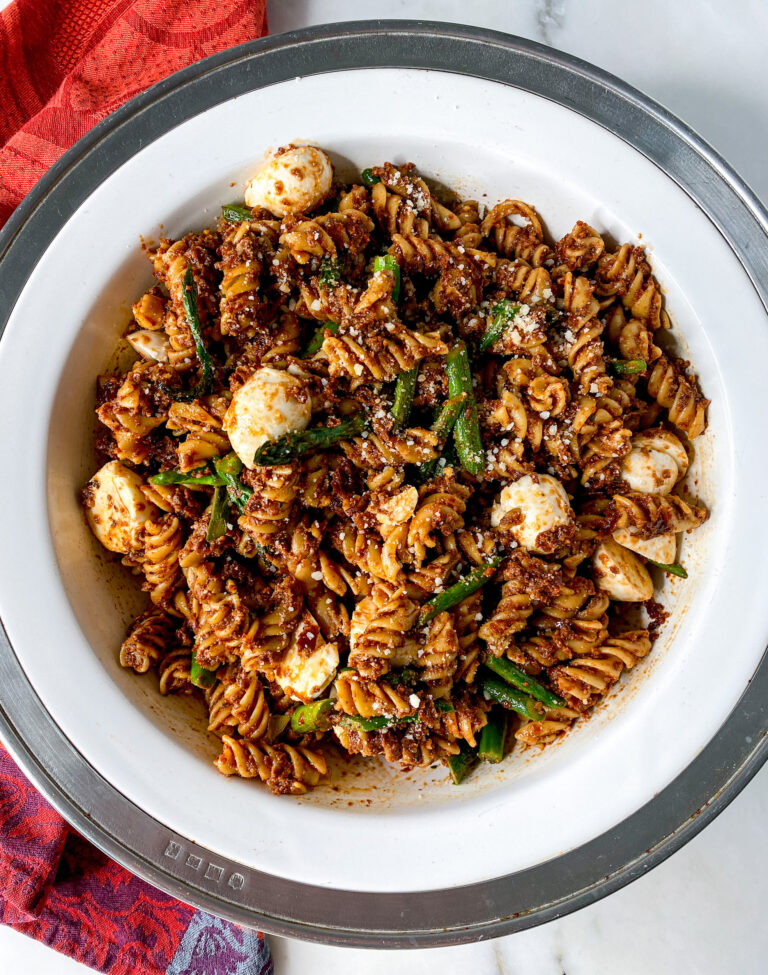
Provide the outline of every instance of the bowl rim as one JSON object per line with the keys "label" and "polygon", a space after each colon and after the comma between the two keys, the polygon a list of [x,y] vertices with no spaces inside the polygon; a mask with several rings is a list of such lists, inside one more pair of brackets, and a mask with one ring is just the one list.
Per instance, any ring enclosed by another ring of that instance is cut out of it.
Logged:
{"label": "bowl rim", "polygon": [[[0,635],[0,729],[4,743],[30,779],[75,828],[128,869],[183,901],[251,927],[325,943],[374,947],[412,947],[459,943],[504,935],[556,918],[595,901],[642,875],[691,839],[735,797],[768,758],[768,654],[763,657],[747,689],[715,737],[668,787],[616,827],[577,849],[518,873],[466,886],[426,892],[380,894],[336,890],[285,880],[225,859],[180,836],[134,805],[99,774],[68,741],[38,699],[4,633]],[[417,68],[467,75],[520,88],[549,99],[597,123],[656,163],[706,213],[738,258],[768,311],[768,215],[755,195],[711,147],[665,109],[615,77],[580,60],[531,41],[485,29],[422,21],[376,20],[323,25],[265,38],[219,53],[168,77],[109,116],[71,148],[24,199],[0,234],[0,335],[39,257],[90,193],[138,150],[185,120],[241,93],[300,76],[364,68]]]}

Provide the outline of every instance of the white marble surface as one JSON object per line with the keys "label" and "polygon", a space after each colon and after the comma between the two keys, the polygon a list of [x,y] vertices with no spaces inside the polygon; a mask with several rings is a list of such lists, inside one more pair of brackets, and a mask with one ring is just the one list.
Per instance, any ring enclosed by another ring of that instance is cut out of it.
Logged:
{"label": "white marble surface", "polygon": [[[503,975],[666,975],[764,975],[768,970],[768,929],[763,916],[768,890],[766,824],[768,820],[768,772],[765,768],[722,816],[680,852],[643,879],[593,906],[545,926],[485,944],[397,954],[330,948],[271,938],[278,975],[309,975],[332,972],[336,975],[443,975],[482,975],[497,972]],[[768,75],[765,68],[768,4],[763,0],[680,0],[646,0],[642,5],[612,0],[383,0],[268,0],[271,30],[277,32],[323,22],[391,16],[463,22],[519,34],[570,52],[620,76],[665,104],[711,141],[768,204]],[[0,927],[0,974],[5,975],[64,975],[87,970],[12,932]]]}

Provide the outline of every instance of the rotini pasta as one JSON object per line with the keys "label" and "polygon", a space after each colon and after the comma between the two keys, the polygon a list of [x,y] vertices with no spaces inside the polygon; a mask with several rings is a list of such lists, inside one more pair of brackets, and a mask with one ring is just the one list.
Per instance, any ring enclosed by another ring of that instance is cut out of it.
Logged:
{"label": "rotini pasta", "polygon": [[156,671],[161,695],[194,694],[207,708],[209,731],[220,739],[219,772],[265,783],[275,794],[299,796],[328,777],[327,746],[412,769],[443,762],[458,779],[467,757],[513,713],[508,734],[496,734],[497,749],[550,745],[584,717],[650,649],[657,629],[649,564],[684,575],[676,561],[676,536],[700,527],[709,513],[682,490],[692,440],[705,432],[708,401],[664,334],[671,323],[643,247],[607,244],[598,230],[582,221],[553,242],[534,206],[505,199],[487,211],[476,200],[441,200],[412,164],[373,166],[353,186],[334,184],[330,159],[318,148],[288,146],[247,185],[246,206],[229,205],[216,228],[186,234],[148,251],[157,283],[136,301],[126,339],[139,357],[127,370],[99,378],[97,446],[106,461],[81,494],[95,536],[143,581],[152,606],[132,623],[120,650],[120,663],[138,674]]}

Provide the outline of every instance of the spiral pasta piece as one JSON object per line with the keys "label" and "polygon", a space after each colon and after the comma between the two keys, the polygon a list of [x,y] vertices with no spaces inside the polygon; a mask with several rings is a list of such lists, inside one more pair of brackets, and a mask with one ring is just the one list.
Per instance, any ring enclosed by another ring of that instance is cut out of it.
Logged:
{"label": "spiral pasta piece", "polygon": [[149,591],[152,602],[158,605],[167,605],[177,587],[182,584],[183,579],[179,563],[179,556],[183,543],[181,524],[175,515],[166,514],[158,521],[148,521],[144,528],[144,548],[142,566],[146,579],[146,587]]}
{"label": "spiral pasta piece", "polygon": [[457,318],[476,305],[482,292],[483,267],[473,252],[459,245],[432,238],[423,239],[414,235],[394,234],[389,252],[405,270],[411,273],[440,276],[431,295],[437,311]]}
{"label": "spiral pasta piece", "polygon": [[381,756],[390,763],[397,764],[406,771],[415,768],[422,768],[430,765],[437,760],[444,760],[459,752],[458,742],[434,734],[418,738],[409,736],[407,732],[392,729],[375,732],[366,732],[350,724],[339,723],[334,725],[333,732],[342,746],[350,754],[358,754],[366,757]]}
{"label": "spiral pasta piece", "polygon": [[226,683],[223,696],[229,706],[231,715],[239,734],[243,739],[254,740],[262,738],[268,732],[270,713],[262,683],[256,675],[239,669],[231,680]]}
{"label": "spiral pasta piece", "polygon": [[238,526],[258,545],[263,547],[275,544],[282,538],[287,537],[291,515],[300,480],[300,466],[294,462],[289,464],[260,468],[248,474],[248,482],[253,492],[246,505],[244,513],[238,518]]}
{"label": "spiral pasta piece", "polygon": [[452,575],[454,569],[461,560],[461,554],[457,548],[454,536],[446,536],[438,545],[436,549],[441,550],[439,555],[406,573],[404,583],[407,594],[412,598],[419,600],[423,599],[439,590]]}
{"label": "spiral pasta piece", "polygon": [[392,381],[402,372],[410,369],[426,356],[445,354],[448,350],[438,333],[419,333],[398,322],[390,322],[378,332],[363,332],[351,324],[347,330],[326,337],[323,347],[323,351],[328,360],[329,372],[332,377],[344,377],[349,383],[352,390],[366,383]]}
{"label": "spiral pasta piece", "polygon": [[373,586],[370,594],[357,603],[350,625],[350,646],[349,665],[359,671],[362,676],[376,679],[389,672],[392,666],[405,666],[415,661],[418,649],[418,642],[408,634],[416,622],[419,611],[419,605],[407,596],[405,590],[390,583],[380,582]]}
{"label": "spiral pasta piece", "polygon": [[663,407],[667,409],[670,421],[692,439],[701,435],[706,428],[706,413],[709,401],[701,395],[694,382],[684,374],[678,360],[672,359],[662,354],[656,360],[648,378],[648,392]]}
{"label": "spiral pasta piece", "polygon": [[515,733],[515,739],[526,745],[535,745],[541,747],[554,742],[565,732],[569,730],[574,722],[581,716],[581,712],[572,708],[564,707],[546,709],[544,718],[540,721],[526,721]]}
{"label": "spiral pasta piece", "polygon": [[222,455],[230,450],[229,439],[222,429],[224,419],[229,403],[228,398],[223,396],[208,396],[188,402],[173,402],[168,411],[167,429],[177,434],[187,433],[178,446],[179,470],[188,471],[201,466],[211,459]]}
{"label": "spiral pasta piece", "polygon": [[437,615],[430,623],[423,649],[418,658],[418,664],[422,671],[422,679],[432,686],[437,695],[450,689],[452,678],[457,668],[460,647],[452,616],[446,611]]}
{"label": "spiral pasta piece", "polygon": [[300,795],[317,785],[320,779],[327,771],[327,764],[323,755],[318,751],[305,747],[281,743],[270,745],[263,741],[243,740],[225,734],[222,738],[222,752],[214,764],[221,773],[228,776],[236,775],[242,778],[258,778],[268,786],[272,792],[278,795]]}
{"label": "spiral pasta piece", "polygon": [[313,319],[320,322],[329,322],[335,325],[339,324],[355,310],[356,298],[343,284],[334,288],[321,286],[316,280],[303,281],[299,287],[300,296],[295,309],[298,316]]}
{"label": "spiral pasta piece", "polygon": [[166,653],[174,629],[172,621],[164,612],[153,610],[138,617],[133,623],[126,638],[122,644],[120,652],[120,664],[127,669],[131,669],[140,674],[145,673]]}
{"label": "spiral pasta piece", "polygon": [[610,390],[612,383],[606,372],[602,335],[604,326],[597,317],[599,306],[593,295],[593,287],[584,276],[576,276],[568,270],[562,280],[563,297],[562,302],[564,311],[568,312],[567,327],[565,335],[569,365],[579,384],[579,391],[585,394],[602,395]]}
{"label": "spiral pasta piece", "polygon": [[385,470],[389,467],[401,468],[408,464],[421,464],[436,458],[439,439],[432,431],[414,427],[398,432],[387,426],[374,421],[372,425],[373,429],[366,437],[358,437],[342,443],[342,449],[347,457],[358,467],[365,469]]}
{"label": "spiral pasta piece", "polygon": [[252,619],[247,608],[243,603],[234,581],[228,579],[222,591],[211,595],[201,601],[194,623],[195,638],[194,650],[197,661],[201,666],[214,669],[225,662],[230,662],[246,652],[248,647],[253,641],[258,628],[258,620]]}
{"label": "spiral pasta piece", "polygon": [[[416,174],[412,165],[397,167],[388,162],[379,167],[374,167],[372,172],[381,181],[373,187],[374,207],[377,186],[383,187],[401,200],[404,207],[416,214],[429,225],[433,222],[438,231],[443,233],[457,230],[460,225],[459,217],[440,202],[431,192],[425,181]],[[382,224],[383,228],[389,230],[391,236],[397,230],[404,232],[399,226],[393,227],[390,223]]]}
{"label": "spiral pasta piece", "polygon": [[633,318],[643,322],[652,330],[670,327],[669,319],[663,307],[663,298],[647,262],[644,249],[624,243],[616,252],[604,254],[599,260],[596,275],[596,290],[599,295],[617,295]]}
{"label": "spiral pasta piece", "polygon": [[578,221],[572,230],[557,242],[555,249],[555,263],[563,265],[572,272],[582,272],[596,264],[604,252],[605,246],[603,239],[595,229],[583,221]]}
{"label": "spiral pasta piece", "polygon": [[330,213],[296,223],[287,220],[288,229],[284,230],[280,237],[280,244],[286,248],[297,263],[301,265],[309,263],[312,258],[335,257],[340,250],[348,257],[354,257],[365,251],[374,224],[366,214],[354,209],[347,209],[341,213]]}
{"label": "spiral pasta piece", "polygon": [[428,552],[437,546],[439,537],[451,535],[462,528],[464,524],[463,515],[470,492],[468,488],[458,483],[453,476],[444,476],[432,480],[419,489],[409,486],[393,496],[388,496],[384,499],[375,498],[368,508],[377,519],[382,541],[382,556],[387,563],[392,565],[412,563],[418,569],[423,565]]}
{"label": "spiral pasta piece", "polygon": [[303,595],[295,581],[289,577],[284,577],[277,582],[270,594],[269,604],[265,611],[258,619],[256,633],[250,645],[244,648],[241,659],[243,669],[249,673],[257,672],[265,674],[270,680],[274,678],[275,670],[290,644],[301,617],[304,605]]}
{"label": "spiral pasta piece", "polygon": [[402,582],[404,575],[403,567],[392,554],[391,550],[386,548],[372,535],[358,529],[350,522],[339,522],[332,528],[330,537],[334,546],[348,563],[375,580],[381,580],[394,583]]}
{"label": "spiral pasta piece", "polygon": [[172,381],[173,372],[169,367],[159,363],[141,361],[135,364],[123,379],[113,398],[103,403],[96,411],[98,419],[112,432],[116,446],[115,456],[119,459],[128,461],[134,464],[142,464],[147,460],[151,447],[149,435],[167,420],[168,396],[149,396],[147,390],[156,384]]}
{"label": "spiral pasta piece", "polygon": [[641,538],[653,538],[672,532],[688,531],[704,523],[708,517],[708,511],[701,506],[692,505],[676,495],[655,495],[634,492],[624,495],[614,495],[613,502],[616,512],[615,527],[629,530],[631,534]]}
{"label": "spiral pasta piece", "polygon": [[493,282],[505,293],[515,295],[521,302],[531,305],[544,304],[553,300],[553,284],[551,276],[546,267],[538,266],[534,267],[523,259],[518,259],[513,262],[500,259],[493,270]]}
{"label": "spiral pasta piece", "polygon": [[343,190],[340,195],[338,205],[338,212],[343,213],[350,209],[369,214],[371,210],[371,195],[366,187],[361,185],[353,185],[348,188]]}
{"label": "spiral pasta piece", "polygon": [[159,661],[157,666],[159,685],[159,690],[162,695],[174,694],[191,693],[195,690],[194,686],[191,682],[191,656],[188,648],[176,648],[163,656]]}
{"label": "spiral pasta piece", "polygon": [[364,678],[354,671],[346,670],[339,674],[334,683],[336,691],[336,708],[345,714],[369,718],[381,715],[401,717],[413,714],[415,710],[409,699],[409,695],[405,690],[389,683]]}
{"label": "spiral pasta piece", "polygon": [[487,723],[487,715],[490,705],[480,695],[464,692],[445,701],[450,704],[450,709],[443,710],[438,708],[433,711],[424,711],[422,718],[423,723],[442,738],[466,741],[472,748],[477,746],[476,736]]}
{"label": "spiral pasta piece", "polygon": [[650,651],[651,643],[647,629],[626,632],[603,642],[598,653],[578,657],[567,664],[556,666],[549,671],[550,678],[557,691],[578,710],[591,707],[617,682],[624,668],[630,668]]}
{"label": "spiral pasta piece", "polygon": [[263,280],[264,269],[273,258],[275,253],[279,226],[275,221],[251,220],[238,223],[222,222],[221,257],[219,265],[222,275],[220,286],[220,330],[222,335],[243,339],[252,339],[259,333],[267,330],[274,315],[274,302],[267,296]]}
{"label": "spiral pasta piece", "polygon": [[429,220],[420,214],[408,199],[389,192],[383,182],[378,182],[372,189],[371,195],[373,212],[380,227],[391,236],[396,233],[418,236],[425,239],[429,234],[430,226]]}
{"label": "spiral pasta piece", "polygon": [[456,683],[461,681],[471,685],[474,681],[481,660],[482,646],[478,638],[480,622],[482,618],[482,593],[477,592],[461,601],[453,610],[454,624],[458,639],[459,646],[456,671],[453,678]]}
{"label": "spiral pasta piece", "polygon": [[527,593],[518,591],[517,582],[510,580],[503,584],[501,599],[492,615],[479,629],[479,637],[485,641],[489,652],[494,656],[502,656],[514,641],[515,635],[524,629],[533,611],[533,605],[530,597]]}
{"label": "spiral pasta piece", "polygon": [[[531,205],[519,200],[508,200],[494,206],[482,221],[481,230],[483,237],[491,238],[497,252],[508,258],[516,258],[524,261],[534,267],[540,267],[553,257],[552,249],[545,243],[542,222],[537,212]],[[523,225],[518,225],[515,220]]]}
{"label": "spiral pasta piece", "polygon": [[545,374],[531,380],[526,389],[526,396],[530,409],[539,414],[547,412],[551,418],[558,417],[564,412],[570,401],[570,388],[567,381],[562,377],[553,376]]}
{"label": "spiral pasta piece", "polygon": [[[479,248],[482,241],[481,221],[478,202],[474,200],[463,200],[456,205],[454,211],[460,222],[460,226],[455,231],[453,237],[454,242],[466,248],[475,249]],[[409,232],[398,228],[398,232],[405,233]]]}
{"label": "spiral pasta piece", "polygon": [[156,331],[163,329],[165,316],[165,300],[159,288],[155,286],[142,296],[132,307],[132,312],[137,325],[142,329]]}
{"label": "spiral pasta piece", "polygon": [[226,698],[225,694],[232,674],[236,669],[236,665],[223,666],[218,670],[216,683],[205,693],[208,712],[208,731],[221,736],[225,734],[233,734],[238,722],[232,714],[232,705]]}

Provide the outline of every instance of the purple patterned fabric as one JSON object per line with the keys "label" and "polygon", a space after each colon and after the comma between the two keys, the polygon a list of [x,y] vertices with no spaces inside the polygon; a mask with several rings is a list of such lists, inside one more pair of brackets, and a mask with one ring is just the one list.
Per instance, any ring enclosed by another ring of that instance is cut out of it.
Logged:
{"label": "purple patterned fabric", "polygon": [[272,959],[266,954],[260,968],[253,963],[258,958],[259,946],[264,944],[257,932],[249,932],[203,912],[196,912],[165,975],[273,975]]}
{"label": "purple patterned fabric", "polygon": [[262,935],[198,911],[133,876],[75,833],[27,781],[0,744],[0,921],[99,971],[113,975],[272,975],[273,969],[268,947]]}

